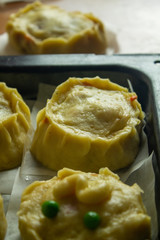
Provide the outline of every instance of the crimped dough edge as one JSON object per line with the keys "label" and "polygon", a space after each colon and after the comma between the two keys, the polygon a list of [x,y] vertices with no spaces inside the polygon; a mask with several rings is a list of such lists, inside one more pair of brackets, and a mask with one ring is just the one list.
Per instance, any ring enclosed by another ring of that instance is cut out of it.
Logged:
{"label": "crimped dough edge", "polygon": [[64,127],[55,121],[51,114],[50,109],[56,104],[60,104],[68,91],[76,84],[89,85],[102,89],[121,91],[129,97],[136,93],[129,93],[127,89],[113,83],[108,79],[101,79],[98,77],[93,78],[70,78],[66,81],[57,87],[51,98],[47,103],[45,108],[40,111],[37,116],[37,127],[33,139],[31,147],[31,152],[36,159],[49,168],[54,170],[58,170],[64,167],[72,168],[77,170],[98,172],[99,169],[103,167],[108,167],[113,171],[123,168],[131,164],[135,159],[139,150],[140,144],[140,134],[143,123],[144,114],[138,101],[136,100],[132,103],[136,113],[137,117],[135,125],[127,126],[118,134],[110,138],[100,137],[92,137],[83,133],[77,134]]}

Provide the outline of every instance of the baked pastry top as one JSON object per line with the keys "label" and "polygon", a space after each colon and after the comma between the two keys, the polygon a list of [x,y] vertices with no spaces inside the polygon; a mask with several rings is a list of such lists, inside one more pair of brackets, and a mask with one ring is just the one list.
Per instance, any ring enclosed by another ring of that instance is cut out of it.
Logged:
{"label": "baked pastry top", "polygon": [[0,197],[0,239],[2,240],[6,237],[5,236],[7,228],[7,223],[4,211],[3,204],[3,200],[1,194]]}
{"label": "baked pastry top", "polygon": [[140,132],[144,115],[142,111],[140,103],[138,102],[136,93],[132,92],[128,92],[128,89],[114,83],[107,79],[96,78],[70,78],[66,81],[57,87],[50,100],[47,101],[46,107],[39,112],[37,116],[37,126],[32,143],[31,151],[35,158],[48,167],[54,170],[58,170],[64,167],[72,168],[77,170],[98,172],[101,167],[108,167],[112,170],[116,170],[127,166],[133,162],[138,152],[140,144]]}
{"label": "baked pastry top", "polygon": [[23,100],[21,96],[15,88],[11,88],[7,87],[5,83],[1,82],[0,85],[0,153],[1,151],[0,158],[0,170],[4,170],[11,169],[15,167],[19,166],[22,160],[22,157],[24,145],[26,138],[27,133],[30,127],[30,111],[28,107],[24,101]]}
{"label": "baked pastry top", "polygon": [[120,181],[118,175],[114,174],[107,168],[101,169],[99,174],[91,173],[86,173],[79,171],[75,171],[71,169],[64,168],[58,172],[58,175],[47,181],[37,181],[28,186],[24,191],[21,200],[20,208],[18,212],[19,223],[19,227],[23,240],[50,240],[54,239],[59,240],[86,240],[90,239],[97,240],[129,240],[141,240],[150,239],[150,218],[147,214],[141,198],[142,189],[136,184],[129,186]]}
{"label": "baked pastry top", "polygon": [[39,3],[41,2],[34,2],[21,9],[16,13],[11,15],[9,19],[6,27],[11,43],[19,50],[23,53],[36,54],[40,54],[47,53],[45,54],[56,53],[56,54],[63,53],[96,53],[98,54],[105,53],[107,45],[106,36],[105,30],[102,22],[92,14],[84,14],[80,12],[68,12],[55,6]]}

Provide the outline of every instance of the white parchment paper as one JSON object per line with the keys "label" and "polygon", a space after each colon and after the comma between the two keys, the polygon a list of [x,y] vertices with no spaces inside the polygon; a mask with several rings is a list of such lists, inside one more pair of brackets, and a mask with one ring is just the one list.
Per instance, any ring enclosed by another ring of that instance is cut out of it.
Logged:
{"label": "white parchment paper", "polygon": [[[130,185],[137,183],[141,187],[144,192],[142,195],[143,201],[148,213],[151,217],[152,231],[152,240],[156,239],[157,233],[157,218],[155,202],[155,190],[154,192],[155,177],[153,168],[152,163],[152,153],[149,157],[148,151],[147,138],[143,132],[142,141],[142,145],[139,153],[134,163],[130,167],[120,171],[118,173],[122,181]],[[10,200],[9,208],[7,213],[8,229],[7,233],[6,240],[21,240],[19,233],[18,226],[18,219],[16,214],[19,208],[20,203],[21,195],[25,187],[36,180],[44,180],[52,178],[57,173],[46,168],[36,161],[32,156],[29,150],[29,143],[25,150],[22,166],[18,169],[12,193]],[[32,113],[32,117],[33,127],[35,130],[36,124],[36,116],[38,111],[43,108],[46,104],[47,99],[51,97],[55,87],[50,85],[40,84],[38,98],[33,108]]]}

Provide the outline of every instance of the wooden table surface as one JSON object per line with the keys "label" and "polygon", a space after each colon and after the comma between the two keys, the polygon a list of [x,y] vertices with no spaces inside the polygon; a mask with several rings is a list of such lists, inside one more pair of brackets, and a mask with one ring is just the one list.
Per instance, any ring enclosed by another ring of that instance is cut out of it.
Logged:
{"label": "wooden table surface", "polygon": [[20,3],[13,3],[5,4],[0,6],[0,34],[4,33],[5,31],[5,26],[9,16],[11,16],[9,15],[15,12],[21,7],[22,7],[27,3],[22,3],[22,2]]}

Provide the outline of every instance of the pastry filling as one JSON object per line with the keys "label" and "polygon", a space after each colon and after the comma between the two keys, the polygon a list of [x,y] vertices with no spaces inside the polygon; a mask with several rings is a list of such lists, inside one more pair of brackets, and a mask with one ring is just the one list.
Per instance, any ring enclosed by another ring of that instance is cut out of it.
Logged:
{"label": "pastry filling", "polygon": [[130,99],[126,93],[118,91],[108,91],[100,89],[91,86],[87,86],[75,85],[61,100],[60,98],[61,103],[51,105],[51,112],[50,116],[54,121],[63,126],[71,129],[77,133],[85,132],[93,136],[110,137],[116,134],[120,131],[124,129],[127,125],[131,126],[137,123],[137,117],[135,113],[135,110],[132,105]]}
{"label": "pastry filling", "polygon": [[[87,29],[91,29],[93,26],[93,22],[84,16],[79,14],[69,13],[60,10],[55,8],[56,9],[48,8],[37,8],[25,13],[21,18],[21,29],[25,29],[33,36],[38,39],[43,40],[47,38],[61,38],[66,39],[66,40],[70,38],[74,35],[83,31]],[[19,19],[17,19],[17,24],[19,23]]]}

